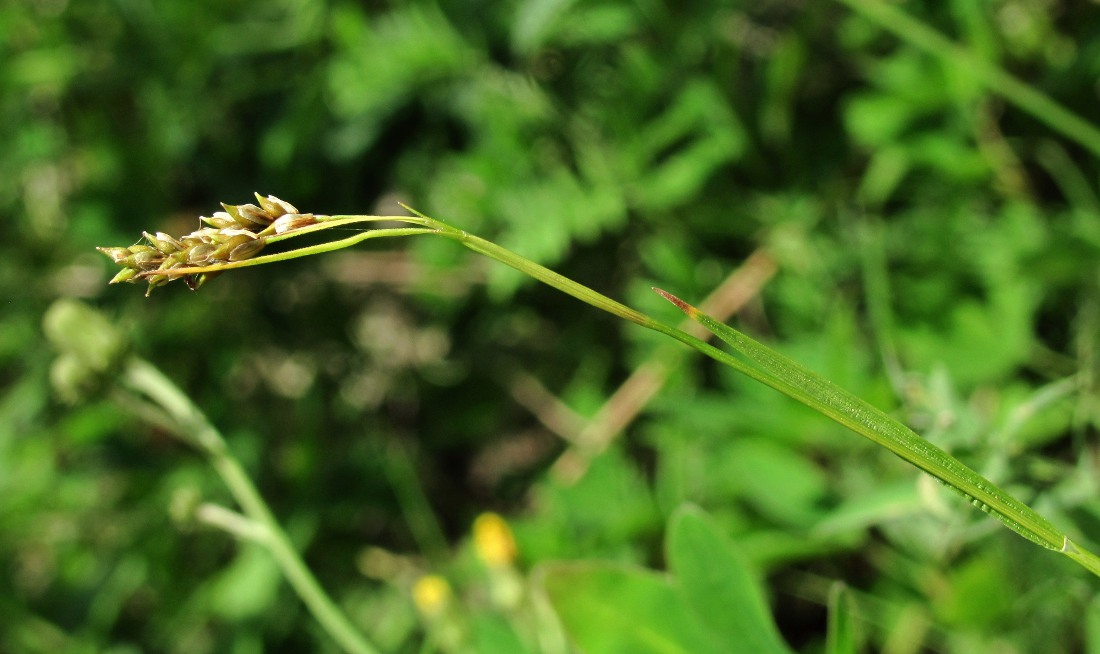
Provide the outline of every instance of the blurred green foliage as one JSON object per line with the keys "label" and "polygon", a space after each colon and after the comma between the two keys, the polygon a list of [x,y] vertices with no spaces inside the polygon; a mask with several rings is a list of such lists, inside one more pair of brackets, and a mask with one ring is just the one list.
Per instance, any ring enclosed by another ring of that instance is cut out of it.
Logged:
{"label": "blurred green foliage", "polygon": [[[840,5],[776,0],[761,3],[569,1],[457,2],[51,0],[0,5],[0,258],[0,563],[0,651],[181,652],[334,651],[262,552],[172,515],[191,498],[229,504],[227,493],[193,452],[113,405],[107,388],[65,405],[51,392],[41,316],[56,297],[81,297],[99,306],[131,335],[130,347],[168,372],[223,430],[324,585],[384,651],[569,651],[531,597],[525,574],[544,561],[596,559],[622,610],[677,591],[673,581],[637,569],[665,567],[666,521],[684,501],[700,505],[765,586],[775,624],[793,649],[821,652],[830,618],[871,651],[1100,652],[1095,579],[1015,536],[878,449],[771,392],[695,358],[687,358],[643,415],[573,484],[548,471],[567,446],[514,398],[518,375],[532,376],[581,416],[589,416],[661,342],[441,240],[371,245],[355,252],[233,272],[193,294],[173,286],[153,295],[106,285],[112,267],[92,247],[133,243],[142,229],[187,233],[220,202],[241,203],[256,189],[320,213],[395,212],[397,199],[487,237],[670,322],[679,316],[648,290],[655,283],[691,301],[707,295],[752,251],[765,247],[779,271],[740,315],[744,328],[913,426],[1089,543],[1100,542],[1096,433],[1100,318],[1100,168],[1087,151],[978,84],[964,67],[947,67]],[[1096,123],[1100,23],[1088,3],[957,0],[899,6]],[[473,518],[490,508],[508,516],[519,547],[514,570],[488,570],[469,548]],[[416,578],[443,574],[454,594],[436,615],[415,602]],[[834,581],[845,582],[844,616],[828,618]]]}

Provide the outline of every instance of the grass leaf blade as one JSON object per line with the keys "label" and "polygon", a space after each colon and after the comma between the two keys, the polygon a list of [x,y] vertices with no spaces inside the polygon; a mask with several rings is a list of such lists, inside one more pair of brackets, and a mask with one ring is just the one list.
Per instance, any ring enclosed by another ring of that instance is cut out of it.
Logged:
{"label": "grass leaf blade", "polygon": [[763,374],[781,383],[769,385],[880,445],[954,489],[984,511],[995,517],[1013,531],[1039,545],[1057,551],[1064,551],[1067,540],[1065,534],[1027,505],[1008,494],[964,464],[875,407],[794,361],[709,316],[682,300],[660,289],[653,289],[709,330],[754,364]]}

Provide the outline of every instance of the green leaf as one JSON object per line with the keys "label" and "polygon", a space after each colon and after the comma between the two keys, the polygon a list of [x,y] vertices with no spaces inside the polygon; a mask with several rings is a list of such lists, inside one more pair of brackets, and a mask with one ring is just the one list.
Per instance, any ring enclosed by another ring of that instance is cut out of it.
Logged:
{"label": "green leaf", "polygon": [[1010,576],[1005,575],[1006,561],[994,551],[988,551],[964,561],[950,571],[934,606],[938,620],[941,624],[992,630],[1010,619],[1012,606],[1018,599],[1019,588]]}
{"label": "green leaf", "polygon": [[471,619],[473,631],[474,651],[484,654],[528,654],[533,651],[525,645],[511,625],[498,615],[488,614],[486,615],[476,615]]}
{"label": "green leaf", "polygon": [[858,650],[854,631],[851,596],[845,585],[841,583],[836,583],[831,587],[828,602],[829,612],[825,654],[855,654]]}
{"label": "green leaf", "polygon": [[1096,598],[1090,603],[1089,608],[1085,613],[1084,629],[1085,633],[1086,649],[1087,654],[1100,654],[1100,598]]}
{"label": "green leaf", "polygon": [[644,535],[656,532],[664,518],[657,509],[640,471],[614,447],[592,460],[587,474],[575,483],[569,484],[552,479],[534,487],[534,501],[544,510],[540,520],[522,521],[516,525],[516,535],[521,541],[521,549],[536,559],[587,557],[597,556],[631,561],[638,556],[629,546]]}
{"label": "green leaf", "polygon": [[717,86],[701,80],[690,80],[683,88],[672,107],[649,125],[638,137],[633,156],[642,176],[633,191],[638,204],[650,210],[666,210],[685,202],[697,194],[711,176],[722,166],[739,158],[745,150],[747,139],[740,123]]}
{"label": "green leaf", "polygon": [[968,499],[974,505],[998,519],[1011,530],[1039,545],[1065,554],[1096,574],[1100,574],[1100,559],[1090,552],[1081,549],[1045,518],[980,475],[893,418],[803,366],[709,316],[665,291],[653,289],[751,361],[751,365],[709,347],[704,343],[669,330],[665,332],[730,366],[806,405],[891,451],[903,459],[933,476]]}
{"label": "green leaf", "polygon": [[729,651],[708,639],[707,631],[672,584],[662,575],[640,568],[604,563],[562,563],[543,566],[537,576],[573,645],[586,654],[713,654]]}
{"label": "green leaf", "polygon": [[239,621],[254,618],[269,610],[275,601],[282,578],[277,565],[269,553],[263,547],[247,544],[242,546],[240,553],[233,563],[211,581],[208,588],[210,604],[218,614],[228,620]]}
{"label": "green leaf", "polygon": [[719,532],[700,509],[688,506],[680,509],[672,516],[666,545],[669,564],[675,574],[683,599],[723,645],[723,651],[751,654],[786,653],[791,651],[783,641],[772,619],[756,576],[741,556]]}
{"label": "green leaf", "polygon": [[814,526],[812,533],[817,537],[825,538],[852,532],[860,532],[881,523],[901,519],[913,514],[926,510],[927,506],[920,496],[918,486],[909,480],[890,483],[884,482],[874,488],[862,489],[859,494],[847,499],[832,509],[826,517]]}
{"label": "green leaf", "polygon": [[802,525],[820,520],[820,505],[825,496],[827,482],[822,471],[806,457],[787,446],[768,441],[762,438],[744,438],[732,445],[726,455],[730,458],[728,470],[732,472],[743,486],[742,494],[751,505],[769,519],[794,525]]}

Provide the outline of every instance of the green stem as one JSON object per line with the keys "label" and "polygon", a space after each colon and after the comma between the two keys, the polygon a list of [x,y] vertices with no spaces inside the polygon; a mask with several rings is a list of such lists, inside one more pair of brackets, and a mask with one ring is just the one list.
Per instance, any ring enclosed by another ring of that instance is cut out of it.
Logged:
{"label": "green stem", "polygon": [[[763,357],[753,359],[766,368],[761,370],[681,330],[664,324],[500,246],[437,221],[431,222],[439,235],[457,240],[468,248],[505,264],[595,307],[639,325],[671,337],[724,364],[802,403],[897,454],[910,463],[932,475],[969,499],[980,508],[991,513],[1015,532],[1041,546],[1061,552],[1100,577],[1100,558],[1088,551],[1079,548],[1052,524],[1025,504],[1007,494],[960,462],[873,407],[859,400],[850,401],[850,394],[743,335],[736,333],[743,341],[751,341],[749,349]],[[664,292],[657,291],[689,313],[699,313],[695,309]],[[799,374],[785,375],[776,373],[794,369]],[[713,330],[717,325],[707,324]]]}
{"label": "green stem", "polygon": [[128,362],[123,375],[123,384],[132,391],[149,398],[171,417],[179,432],[203,451],[230,491],[246,516],[262,527],[267,532],[263,542],[296,592],[328,634],[346,651],[355,654],[379,654],[377,650],[363,637],[323,589],[305,564],[237,459],[233,456],[224,439],[186,395],[155,367],[142,359],[134,358]]}
{"label": "green stem", "polygon": [[546,284],[597,308],[644,327],[671,337],[724,364],[733,368],[755,380],[795,398],[801,393],[797,387],[765,374],[737,358],[682,330],[669,326],[578,283],[496,244],[481,238],[439,223],[439,235],[457,240],[470,249],[510,266]]}
{"label": "green stem", "polygon": [[662,327],[671,329],[643,314],[566,277],[487,240],[447,226],[437,232],[442,236],[455,239],[470,249],[512,267],[529,276],[597,308],[639,325],[655,329]]}
{"label": "green stem", "polygon": [[1096,575],[1100,577],[1100,557],[1090,551],[1081,548],[1067,537],[1063,546],[1061,552]]}
{"label": "green stem", "polygon": [[384,468],[398,503],[415,541],[433,567],[443,565],[446,557],[447,549],[447,539],[435,515],[430,502],[421,484],[409,450],[396,439],[385,449],[386,463]]}
{"label": "green stem", "polygon": [[991,62],[977,56],[896,7],[877,0],[838,0],[843,4],[867,17],[883,28],[892,32],[904,41],[940,59],[944,65],[952,69],[966,67],[980,83],[1045,124],[1080,144],[1100,157],[1100,129],[1064,107],[1043,93],[1006,72]]}

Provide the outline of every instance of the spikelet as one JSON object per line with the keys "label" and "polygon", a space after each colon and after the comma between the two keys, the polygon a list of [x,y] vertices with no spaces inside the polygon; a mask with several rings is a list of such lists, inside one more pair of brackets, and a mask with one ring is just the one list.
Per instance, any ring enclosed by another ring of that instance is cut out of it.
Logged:
{"label": "spikelet", "polygon": [[97,249],[123,268],[109,282],[113,283],[143,281],[148,283],[147,297],[151,289],[182,277],[189,288],[195,290],[208,280],[218,275],[220,271],[183,275],[170,275],[165,273],[176,268],[207,267],[250,259],[255,256],[264,248],[268,236],[286,233],[318,222],[313,214],[300,214],[293,205],[271,195],[265,197],[255,193],[257,204],[229,205],[222,203],[223,211],[219,211],[208,217],[200,217],[200,228],[182,237],[174,237],[163,232],[142,232],[145,242],[126,247],[99,247]]}

